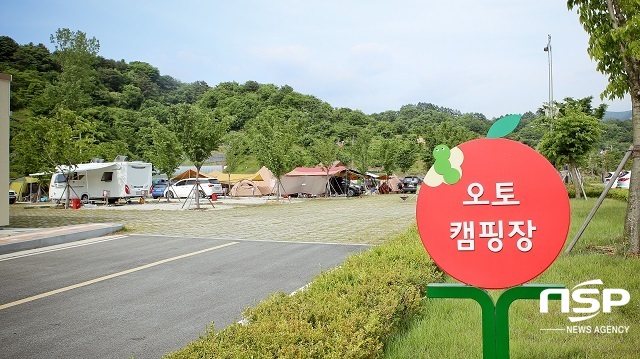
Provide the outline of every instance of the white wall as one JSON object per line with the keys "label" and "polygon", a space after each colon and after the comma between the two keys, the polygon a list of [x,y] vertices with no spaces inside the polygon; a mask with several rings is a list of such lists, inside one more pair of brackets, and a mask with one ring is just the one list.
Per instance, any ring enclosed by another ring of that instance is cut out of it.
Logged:
{"label": "white wall", "polygon": [[5,226],[9,225],[9,202],[8,198],[9,182],[9,102],[11,75],[0,73],[0,226]]}

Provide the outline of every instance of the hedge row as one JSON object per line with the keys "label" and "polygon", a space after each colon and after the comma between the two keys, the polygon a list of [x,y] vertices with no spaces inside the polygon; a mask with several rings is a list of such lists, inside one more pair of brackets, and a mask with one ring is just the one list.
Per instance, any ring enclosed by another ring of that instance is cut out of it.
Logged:
{"label": "hedge row", "polygon": [[[628,201],[628,189],[612,188],[607,194],[606,198],[614,199],[624,201]],[[596,185],[586,184],[584,186],[585,192],[588,198],[599,198],[603,191],[604,187]],[[575,191],[573,185],[569,184],[570,185],[566,185],[567,191],[570,198],[575,198]]]}
{"label": "hedge row", "polygon": [[181,350],[168,354],[167,358],[372,358],[382,357],[384,341],[407,319],[419,311],[421,299],[425,296],[426,284],[435,281],[441,281],[441,274],[427,257],[415,228],[361,254],[349,257],[341,266],[317,276],[307,289],[292,296],[281,293],[275,294],[255,307],[246,309],[244,315],[250,324],[235,324],[216,332],[212,326],[207,333]]}

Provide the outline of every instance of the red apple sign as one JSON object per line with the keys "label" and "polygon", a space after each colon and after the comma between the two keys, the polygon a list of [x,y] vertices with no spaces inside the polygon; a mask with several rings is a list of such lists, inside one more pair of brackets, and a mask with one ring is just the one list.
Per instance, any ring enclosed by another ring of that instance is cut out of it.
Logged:
{"label": "red apple sign", "polygon": [[416,213],[418,229],[424,246],[435,263],[450,276],[464,283],[486,289],[502,289],[522,284],[531,280],[546,270],[558,256],[564,245],[569,230],[570,218],[569,200],[563,183],[555,168],[541,155],[529,147],[516,141],[498,138],[485,138],[466,142],[451,150],[442,145],[433,150],[436,163],[426,176],[418,197]]}

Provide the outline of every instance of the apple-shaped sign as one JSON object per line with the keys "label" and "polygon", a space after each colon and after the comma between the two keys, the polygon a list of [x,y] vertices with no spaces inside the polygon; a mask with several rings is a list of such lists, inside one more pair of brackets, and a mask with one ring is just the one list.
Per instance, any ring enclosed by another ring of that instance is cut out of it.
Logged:
{"label": "apple-shaped sign", "polygon": [[486,289],[500,289],[512,287],[530,281],[546,270],[558,256],[564,245],[568,233],[570,221],[570,207],[565,187],[557,171],[544,157],[530,147],[515,141],[499,138],[484,138],[466,142],[451,149],[443,145],[436,146],[434,150],[435,164],[429,171],[419,192],[416,211],[418,229],[424,246],[435,263],[450,276],[464,283]]}

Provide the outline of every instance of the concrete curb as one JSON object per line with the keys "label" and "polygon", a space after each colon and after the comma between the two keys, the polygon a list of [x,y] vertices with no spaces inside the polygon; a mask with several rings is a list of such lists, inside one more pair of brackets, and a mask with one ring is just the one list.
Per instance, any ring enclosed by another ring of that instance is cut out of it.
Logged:
{"label": "concrete curb", "polygon": [[41,229],[31,230],[9,235],[1,236],[2,232],[0,230],[0,254],[6,254],[26,250],[83,240],[108,235],[123,229],[123,224],[113,223],[95,223],[93,224],[87,224]]}

